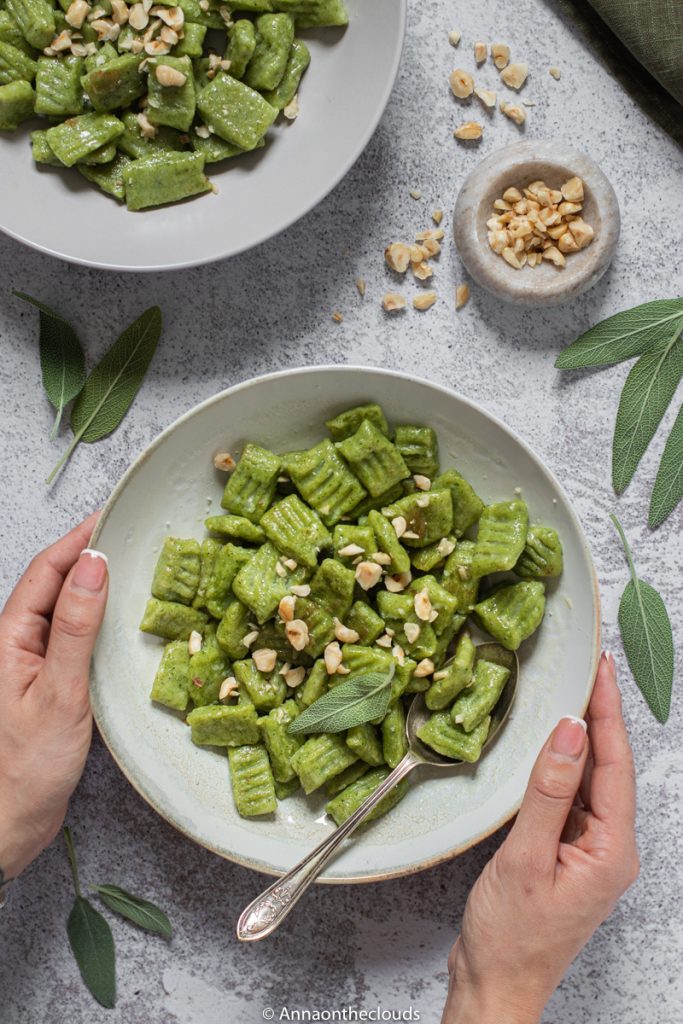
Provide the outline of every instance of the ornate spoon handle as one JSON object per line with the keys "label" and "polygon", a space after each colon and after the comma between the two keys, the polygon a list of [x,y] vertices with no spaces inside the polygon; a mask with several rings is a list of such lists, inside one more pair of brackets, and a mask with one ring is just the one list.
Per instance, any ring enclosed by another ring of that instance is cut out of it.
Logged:
{"label": "ornate spoon handle", "polygon": [[393,771],[347,820],[286,874],[272,884],[244,909],[238,921],[236,930],[237,938],[244,942],[256,941],[266,937],[276,930],[302,895],[322,870],[345,838],[355,830],[385,795],[421,762],[409,751]]}

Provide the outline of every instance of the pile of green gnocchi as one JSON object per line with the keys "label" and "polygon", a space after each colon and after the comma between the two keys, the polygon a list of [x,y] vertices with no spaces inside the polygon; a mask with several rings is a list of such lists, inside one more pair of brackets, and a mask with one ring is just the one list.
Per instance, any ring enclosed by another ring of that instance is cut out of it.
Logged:
{"label": "pile of green gnocchi", "polygon": [[[510,669],[479,657],[467,625],[469,616],[502,647],[514,652],[542,623],[545,607],[545,580],[562,572],[562,546],[554,528],[529,522],[527,506],[520,498],[486,505],[456,468],[440,469],[437,435],[428,425],[398,424],[391,430],[381,407],[372,402],[345,411],[327,422],[329,437],[310,448],[278,454],[249,442],[237,463],[225,452],[214,461],[230,473],[221,501],[225,513],[207,518],[205,540],[165,538],[140,628],[167,641],[151,692],[152,700],[185,714],[194,743],[227,750],[235,806],[243,817],[274,813],[277,802],[302,788],[307,795],[325,787],[328,813],[339,825],[379,784],[406,754],[405,709],[410,695],[422,691],[431,714],[417,736],[444,757],[471,762],[478,760]],[[372,672],[392,681],[388,710],[381,720],[363,722],[341,733],[290,733],[289,724],[333,688]],[[405,779],[375,808],[374,816],[387,812],[405,793]]]}
{"label": "pile of green gnocchi", "polygon": [[264,146],[267,131],[282,110],[291,120],[298,115],[297,89],[310,61],[309,48],[295,33],[302,29],[345,26],[349,21],[343,0],[239,0],[235,10],[216,0],[23,0],[3,0],[0,11],[0,130],[12,131],[37,114],[53,124],[30,134],[34,160],[41,165],[76,168],[86,179],[134,211],[170,203],[213,190],[204,168]]}

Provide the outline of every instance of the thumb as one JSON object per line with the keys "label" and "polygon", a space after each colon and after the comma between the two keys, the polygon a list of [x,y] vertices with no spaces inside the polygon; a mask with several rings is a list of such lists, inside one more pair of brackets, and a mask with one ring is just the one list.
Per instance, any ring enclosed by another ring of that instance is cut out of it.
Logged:
{"label": "thumb", "polygon": [[541,751],[533,768],[523,802],[509,838],[511,845],[524,848],[525,852],[542,871],[554,869],[562,833],[581,782],[587,754],[586,723],[581,719],[568,716],[561,719]]}
{"label": "thumb", "polygon": [[43,675],[48,685],[64,690],[72,700],[87,693],[90,663],[97,635],[103,619],[108,591],[108,563],[105,555],[92,549],[84,549],[67,577],[57,600],[52,619]]}

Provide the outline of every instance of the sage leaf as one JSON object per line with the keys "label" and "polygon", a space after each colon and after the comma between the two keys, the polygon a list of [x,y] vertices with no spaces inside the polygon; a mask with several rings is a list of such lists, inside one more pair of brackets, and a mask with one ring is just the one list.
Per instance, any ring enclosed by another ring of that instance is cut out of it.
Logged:
{"label": "sage leaf", "polygon": [[394,673],[394,668],[388,674],[374,673],[358,676],[338,685],[319,698],[299,715],[288,727],[289,734],[304,733],[337,733],[380,717],[386,713],[391,695],[391,685]]}
{"label": "sage leaf", "polygon": [[51,483],[81,441],[92,442],[99,440],[111,433],[120,423],[134,400],[158,344],[162,325],[161,310],[157,307],[151,307],[124,331],[87,378],[83,388],[72,410],[71,423],[74,436],[67,450],[49,475],[47,482]]}
{"label": "sage leaf", "polygon": [[90,903],[84,896],[77,896],[67,922],[67,933],[72,950],[84,981],[94,998],[104,1007],[111,1008],[115,1006],[115,953],[113,937],[110,927],[106,920]]}
{"label": "sage leaf", "polygon": [[682,404],[665,446],[660,463],[652,494],[649,512],[649,527],[655,528],[662,524],[683,498],[683,406]]}
{"label": "sage leaf", "polygon": [[76,332],[71,324],[59,314],[38,300],[23,292],[15,291],[16,296],[36,307],[39,311],[39,351],[43,386],[48,399],[56,410],[56,417],[50,436],[51,441],[56,438],[65,406],[80,393],[86,378],[85,367],[85,356]]}
{"label": "sage leaf", "polygon": [[669,716],[673,683],[674,665],[674,650],[671,623],[662,598],[652,586],[638,578],[629,545],[623,529],[616,516],[612,515],[612,520],[622,540],[631,576],[622,596],[618,614],[618,619],[624,648],[630,669],[636,682],[653,714],[660,723],[664,724]]}
{"label": "sage leaf", "polygon": [[134,895],[115,885],[97,885],[95,888],[102,901],[113,911],[128,919],[147,931],[170,938],[172,934],[172,928],[169,920],[165,913],[153,903]]}
{"label": "sage leaf", "polygon": [[64,827],[63,831],[76,894],[75,900],[67,921],[67,933],[70,945],[84,981],[94,998],[104,1007],[111,1008],[115,1005],[115,953],[113,935],[106,920],[82,894],[74,845],[70,828]]}
{"label": "sage leaf", "polygon": [[669,404],[683,375],[683,343],[677,344],[683,324],[682,320],[671,333],[666,344],[640,357],[628,375],[622,392],[616,420],[613,443],[612,476],[614,490],[619,494],[627,487]]}
{"label": "sage leaf", "polygon": [[679,334],[683,326],[683,298],[652,301],[616,314],[589,329],[564,350],[556,359],[555,366],[560,369],[574,369],[593,366],[612,365],[649,351],[658,346],[667,342],[676,329]]}

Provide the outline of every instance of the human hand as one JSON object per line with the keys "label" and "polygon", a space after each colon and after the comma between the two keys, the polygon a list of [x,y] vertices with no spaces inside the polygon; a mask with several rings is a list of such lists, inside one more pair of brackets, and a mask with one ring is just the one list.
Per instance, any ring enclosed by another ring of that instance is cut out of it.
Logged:
{"label": "human hand", "polygon": [[514,826],[473,887],[466,906],[461,933],[449,957],[450,987],[442,1024],[537,1024],[547,1001],[573,960],[638,874],[639,862],[635,839],[635,785],[632,755],[621,710],[621,702],[612,655],[603,653],[587,717],[588,737],[580,719],[562,718],[539,754]]}
{"label": "human hand", "polygon": [[108,576],[106,558],[86,549],[97,518],[96,513],[34,559],[10,596],[0,616],[0,884],[16,876],[54,839],[65,817],[68,801],[81,775],[90,744],[92,724],[88,690],[90,659],[107,600]]}

